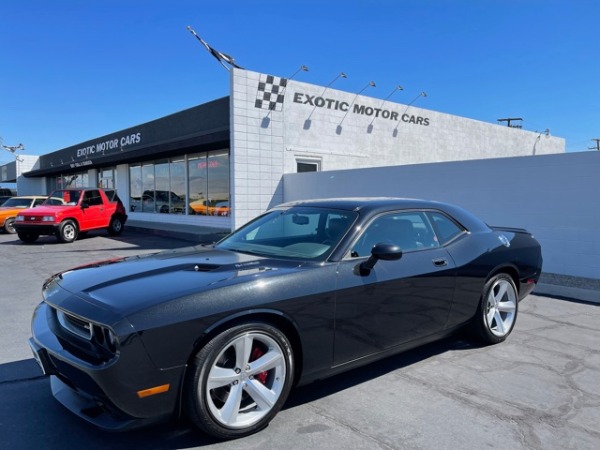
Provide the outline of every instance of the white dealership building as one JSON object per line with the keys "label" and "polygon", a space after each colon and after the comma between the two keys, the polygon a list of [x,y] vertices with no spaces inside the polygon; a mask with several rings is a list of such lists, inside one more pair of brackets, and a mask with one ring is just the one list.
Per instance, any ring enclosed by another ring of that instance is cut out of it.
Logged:
{"label": "white dealership building", "polygon": [[[235,68],[231,70],[230,95],[156,120],[99,137],[44,155],[27,171],[3,170],[1,182],[16,182],[19,195],[48,193],[55,188],[70,186],[97,186],[116,189],[128,209],[131,220],[192,224],[220,229],[236,228],[271,206],[284,200],[283,174],[288,173],[381,167],[565,153],[565,142],[562,138],[467,118],[326,87]],[[359,171],[353,184],[362,183]],[[324,188],[322,196],[329,195]]]}

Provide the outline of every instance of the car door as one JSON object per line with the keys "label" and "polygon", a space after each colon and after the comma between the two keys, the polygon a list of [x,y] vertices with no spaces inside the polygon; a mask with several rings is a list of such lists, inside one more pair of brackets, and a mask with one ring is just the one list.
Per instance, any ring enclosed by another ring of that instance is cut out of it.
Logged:
{"label": "car door", "polygon": [[88,206],[82,209],[82,222],[79,227],[83,230],[98,228],[107,226],[108,222],[106,219],[105,206],[102,198],[98,190],[89,190],[84,192],[84,197],[82,201],[82,206],[84,203]]}
{"label": "car door", "polygon": [[[348,250],[347,254],[339,264],[336,302],[334,366],[377,353],[405,343],[431,335],[444,329],[452,304],[455,286],[455,265],[446,250],[440,246],[427,215],[421,211],[411,211],[384,214],[374,219]],[[402,257],[394,261],[379,260],[371,271],[360,271],[360,264],[367,259],[373,246],[379,243],[394,243],[403,249]]]}

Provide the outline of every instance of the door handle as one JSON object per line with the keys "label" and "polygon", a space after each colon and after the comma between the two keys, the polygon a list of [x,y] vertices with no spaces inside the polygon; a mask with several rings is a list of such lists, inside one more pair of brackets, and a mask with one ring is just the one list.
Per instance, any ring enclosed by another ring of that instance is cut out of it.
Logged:
{"label": "door handle", "polygon": [[433,264],[437,267],[442,267],[447,266],[448,262],[447,259],[443,258],[432,259]]}

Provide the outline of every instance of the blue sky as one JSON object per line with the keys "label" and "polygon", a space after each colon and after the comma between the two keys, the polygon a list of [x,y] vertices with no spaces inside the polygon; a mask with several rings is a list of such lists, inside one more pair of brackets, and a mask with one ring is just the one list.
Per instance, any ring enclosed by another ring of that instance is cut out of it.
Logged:
{"label": "blue sky", "polygon": [[[552,135],[565,138],[567,151],[584,151],[595,144],[591,139],[600,137],[600,37],[598,26],[600,3],[596,0],[320,0],[222,0],[218,1],[186,0],[23,0],[1,2],[0,13],[0,133],[5,145],[25,144],[25,154],[45,154],[228,95],[229,75],[186,29],[189,24],[213,47],[232,56],[246,69],[288,77],[303,63],[310,71],[296,75],[295,79],[325,86],[342,70],[349,78],[336,81],[335,88],[358,93],[371,79],[378,85],[364,93],[383,99],[399,84],[406,90],[395,93],[390,100],[407,104],[423,90],[429,95],[414,104],[419,107],[494,123],[501,117],[523,117],[523,128],[534,132],[549,129]],[[0,163],[10,162],[12,155],[2,151]]]}

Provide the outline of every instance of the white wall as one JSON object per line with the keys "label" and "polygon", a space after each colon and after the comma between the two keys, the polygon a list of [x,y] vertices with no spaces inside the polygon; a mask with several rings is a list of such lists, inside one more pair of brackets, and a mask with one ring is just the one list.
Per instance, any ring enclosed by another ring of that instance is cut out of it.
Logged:
{"label": "white wall", "polygon": [[256,97],[260,74],[236,69],[231,80],[231,105],[230,109],[231,119],[231,194],[234,213],[232,227],[237,228],[264,211],[273,200],[283,201],[282,193],[278,189],[284,169],[283,162],[283,117],[280,111],[269,112],[255,107]]}
{"label": "white wall", "polygon": [[463,206],[492,225],[523,227],[531,231],[542,244],[545,272],[566,275],[600,279],[600,151],[563,154],[439,163],[284,175],[283,188],[285,201],[311,198],[365,196],[388,196],[422,198],[450,202]]}

